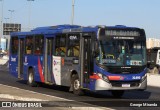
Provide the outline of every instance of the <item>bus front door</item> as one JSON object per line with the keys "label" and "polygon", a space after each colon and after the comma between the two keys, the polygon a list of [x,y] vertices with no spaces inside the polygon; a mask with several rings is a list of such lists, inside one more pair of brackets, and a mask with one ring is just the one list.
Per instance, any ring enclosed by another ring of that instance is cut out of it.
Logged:
{"label": "bus front door", "polygon": [[91,73],[91,64],[92,66],[91,61],[91,57],[92,59],[91,54],[91,36],[82,36],[81,41],[81,80],[80,78],[81,82],[81,86],[84,85],[83,87],[86,88],[88,88],[89,82],[90,82],[89,77]]}
{"label": "bus front door", "polygon": [[19,58],[18,63],[18,78],[21,79],[23,78],[23,68],[24,54],[24,38],[20,38],[19,41],[18,55],[18,60]]}
{"label": "bus front door", "polygon": [[44,71],[45,83],[52,83],[52,56],[53,50],[52,52],[53,48],[52,49],[53,45],[53,38],[46,38],[45,41],[45,45],[44,60]]}

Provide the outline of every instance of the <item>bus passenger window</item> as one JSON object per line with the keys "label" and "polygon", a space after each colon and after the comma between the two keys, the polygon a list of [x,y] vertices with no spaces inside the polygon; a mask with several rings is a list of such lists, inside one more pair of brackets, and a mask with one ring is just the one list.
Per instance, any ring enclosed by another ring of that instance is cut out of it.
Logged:
{"label": "bus passenger window", "polygon": [[55,54],[57,56],[65,56],[66,54],[66,36],[64,35],[60,36],[57,36],[56,39]]}
{"label": "bus passenger window", "polygon": [[26,48],[26,54],[32,54],[33,52],[33,36],[27,36],[26,39],[26,45],[25,50]]}
{"label": "bus passenger window", "polygon": [[75,47],[70,47],[67,52],[67,55],[70,56],[78,57],[79,55],[79,46],[73,46]]}
{"label": "bus passenger window", "polygon": [[69,57],[74,56],[73,51],[73,47],[70,47],[67,52],[67,56],[71,56]]}
{"label": "bus passenger window", "polygon": [[36,35],[35,38],[35,49],[34,54],[39,55],[43,53],[43,49],[44,41],[44,37],[41,35]]}
{"label": "bus passenger window", "polygon": [[12,40],[11,53],[13,54],[17,54],[18,52],[18,37],[13,37]]}
{"label": "bus passenger window", "polygon": [[66,50],[64,47],[57,47],[56,50],[56,55],[59,56],[65,56]]}
{"label": "bus passenger window", "polygon": [[78,57],[79,55],[79,46],[74,46],[73,49],[73,53],[75,57]]}
{"label": "bus passenger window", "polygon": [[79,37],[80,39],[79,35],[69,35],[69,40],[68,45],[67,56],[72,57],[78,57],[80,53],[79,54],[80,48],[80,41]]}

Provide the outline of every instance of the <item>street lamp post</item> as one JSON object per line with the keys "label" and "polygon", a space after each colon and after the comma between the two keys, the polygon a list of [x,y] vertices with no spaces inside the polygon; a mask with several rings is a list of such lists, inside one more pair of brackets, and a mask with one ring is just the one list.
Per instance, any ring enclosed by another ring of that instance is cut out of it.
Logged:
{"label": "street lamp post", "polygon": [[75,0],[72,0],[72,14],[71,23],[73,26],[74,18],[74,8]]}
{"label": "street lamp post", "polygon": [[1,2],[1,14],[0,27],[0,49],[1,47],[1,39],[3,36],[3,2],[5,1],[1,0],[0,0]]}
{"label": "street lamp post", "polygon": [[8,20],[10,18],[4,18],[6,21],[4,22],[8,23],[7,19]]}
{"label": "street lamp post", "polygon": [[12,12],[13,14],[14,10],[7,10],[11,13],[10,16],[10,23],[12,23]]}
{"label": "street lamp post", "polygon": [[[5,20],[5,24],[4,22],[5,25],[4,26],[6,27],[8,22],[6,21],[10,18],[4,18]],[[6,35],[5,31],[6,31],[4,28],[4,35]]]}
{"label": "street lamp post", "polygon": [[29,1],[29,10],[28,15],[29,13],[28,18],[29,16],[28,20],[29,18],[28,23],[28,28],[30,31],[30,23],[31,11],[31,2],[35,0],[26,0]]}

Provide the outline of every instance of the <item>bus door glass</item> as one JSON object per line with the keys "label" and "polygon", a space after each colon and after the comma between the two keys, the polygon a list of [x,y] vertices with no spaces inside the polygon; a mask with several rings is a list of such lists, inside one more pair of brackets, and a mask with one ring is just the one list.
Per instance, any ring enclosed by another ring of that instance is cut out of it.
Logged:
{"label": "bus door glass", "polygon": [[92,59],[91,52],[91,36],[82,36],[81,43],[81,84],[87,84],[86,86],[87,88],[87,86],[89,82],[89,77],[91,73],[91,57]]}
{"label": "bus door glass", "polygon": [[18,63],[18,78],[22,78],[23,72],[23,68],[24,54],[24,38],[20,38],[19,41],[18,55],[18,60],[19,58]]}
{"label": "bus door glass", "polygon": [[45,78],[45,82],[52,82],[52,55],[53,51],[52,53],[53,49],[52,46],[53,48],[53,40],[55,39],[51,38],[46,38],[45,41],[45,47],[44,60],[45,58],[44,64],[44,68]]}
{"label": "bus door glass", "polygon": [[10,51],[10,64],[9,68],[12,73],[15,73],[13,74],[17,77],[18,62],[18,53],[19,41],[17,36],[12,36],[11,38]]}
{"label": "bus door glass", "polygon": [[65,81],[67,74],[67,66],[65,69],[64,63],[64,59],[66,55],[66,35],[64,34],[60,34],[56,35],[55,39],[54,43],[55,42],[53,47],[54,47],[53,51],[54,49],[53,64],[53,70],[54,80],[56,85],[62,85],[66,84],[66,79]]}

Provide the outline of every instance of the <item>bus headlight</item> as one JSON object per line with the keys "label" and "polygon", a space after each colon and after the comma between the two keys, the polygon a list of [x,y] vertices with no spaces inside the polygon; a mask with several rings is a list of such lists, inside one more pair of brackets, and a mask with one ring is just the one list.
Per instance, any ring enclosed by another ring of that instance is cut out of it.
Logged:
{"label": "bus headlight", "polygon": [[100,73],[97,73],[98,76],[103,80],[109,83],[109,80],[107,76]]}
{"label": "bus headlight", "polygon": [[142,76],[141,82],[142,82],[147,78],[147,74],[143,75],[145,76]]}

